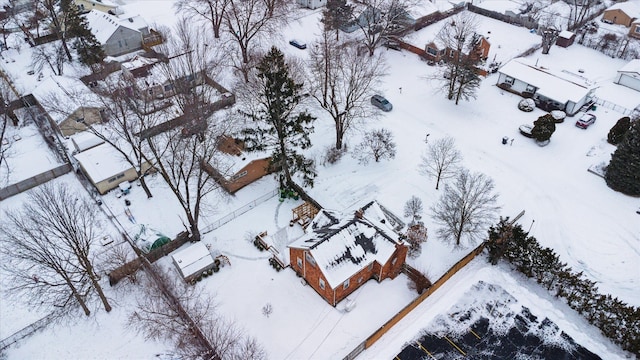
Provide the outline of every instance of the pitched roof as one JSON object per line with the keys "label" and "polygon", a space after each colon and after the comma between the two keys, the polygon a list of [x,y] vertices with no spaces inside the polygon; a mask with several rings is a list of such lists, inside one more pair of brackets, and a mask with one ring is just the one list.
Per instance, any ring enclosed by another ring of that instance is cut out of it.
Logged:
{"label": "pitched roof", "polygon": [[335,211],[321,210],[308,227],[308,233],[288,246],[288,247],[305,249],[310,252],[331,287],[335,288],[362,269],[375,262],[386,264],[395,251],[397,244],[404,243],[393,229],[390,220],[377,202],[373,201],[362,207],[362,217],[355,214],[346,216]]}
{"label": "pitched roof", "polygon": [[105,44],[110,37],[115,33],[118,28],[123,27],[128,28],[134,31],[139,31],[135,22],[131,22],[130,25],[128,20],[123,20],[115,16],[93,9],[85,15],[90,28],[97,41],[101,44]]}
{"label": "pitched roof", "polygon": [[498,70],[499,72],[539,88],[537,92],[551,99],[564,103],[568,101],[578,102],[591,91],[593,87],[591,83],[584,78],[566,71],[555,71],[551,69],[540,67],[530,64],[524,58],[517,58],[510,61]]}
{"label": "pitched roof", "polygon": [[627,1],[626,2],[622,2],[616,3],[605,10],[605,11],[614,10],[618,10],[618,9],[622,11],[632,18],[636,17],[640,17],[640,5],[636,4],[635,2]]}
{"label": "pitched roof", "polygon": [[619,70],[618,71],[618,72],[623,73],[628,73],[626,74],[631,75],[635,74],[635,77],[640,77],[640,59],[634,59],[629,62]]}
{"label": "pitched roof", "polygon": [[50,76],[43,80],[31,93],[45,109],[53,120],[58,124],[65,120],[68,116],[76,110],[82,107],[100,107],[100,98],[94,93],[79,79],[62,76]]}

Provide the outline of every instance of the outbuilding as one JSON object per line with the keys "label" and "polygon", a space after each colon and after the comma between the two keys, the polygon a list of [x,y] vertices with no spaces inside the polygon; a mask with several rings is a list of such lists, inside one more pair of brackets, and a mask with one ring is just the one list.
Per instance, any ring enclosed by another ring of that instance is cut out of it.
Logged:
{"label": "outbuilding", "polygon": [[564,48],[568,47],[574,43],[576,37],[575,33],[572,32],[567,30],[564,30],[559,33],[556,41],[556,45],[560,47],[564,47]]}
{"label": "outbuilding", "polygon": [[214,268],[215,264],[214,259],[206,245],[202,242],[198,242],[186,248],[176,252],[172,256],[173,262],[176,268],[186,282],[190,282],[198,278],[202,274],[207,271]]}
{"label": "outbuilding", "polygon": [[640,59],[636,59],[631,61],[619,70],[617,75],[614,81],[614,83],[628,87],[637,91],[640,91]]}

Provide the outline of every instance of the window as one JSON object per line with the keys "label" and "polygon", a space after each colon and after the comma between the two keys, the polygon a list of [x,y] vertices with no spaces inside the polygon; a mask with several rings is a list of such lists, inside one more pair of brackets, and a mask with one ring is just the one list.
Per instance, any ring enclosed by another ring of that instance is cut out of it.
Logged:
{"label": "window", "polygon": [[302,268],[302,259],[298,257],[297,260],[297,264],[299,268]]}
{"label": "window", "polygon": [[172,91],[173,89],[173,84],[169,84],[164,86],[164,91]]}
{"label": "window", "polygon": [[347,289],[349,287],[350,283],[350,279],[347,279],[343,284],[343,289]]}
{"label": "window", "polygon": [[325,283],[323,279],[321,277],[319,280],[319,284],[320,288],[324,290],[325,288]]}
{"label": "window", "polygon": [[636,25],[634,29],[634,32],[640,34],[640,25]]}
{"label": "window", "polygon": [[531,85],[527,85],[525,92],[534,93],[535,93],[536,89],[536,87]]}
{"label": "window", "polygon": [[394,257],[393,261],[392,259],[392,265],[395,265],[397,261],[397,258]]}
{"label": "window", "polygon": [[507,76],[506,75],[504,82],[509,84],[512,85],[514,84],[515,79],[513,77]]}
{"label": "window", "polygon": [[426,50],[428,54],[435,56],[439,55],[438,54],[437,50],[430,47],[429,48],[428,46]]}
{"label": "window", "polygon": [[83,118],[76,118],[76,122],[79,123],[84,123],[85,119]]}
{"label": "window", "polygon": [[369,263],[368,269],[370,272],[373,268],[373,263],[371,263],[370,265]]}
{"label": "window", "polygon": [[313,266],[317,265],[316,264],[316,263],[312,256],[307,252],[306,251],[305,255],[307,262],[308,262]]}
{"label": "window", "polygon": [[359,276],[358,283],[359,284],[361,284],[363,280],[363,279],[362,275],[360,278]]}
{"label": "window", "polygon": [[246,170],[234,175],[230,178],[230,181],[234,181],[238,179],[247,175],[248,173],[248,171]]}

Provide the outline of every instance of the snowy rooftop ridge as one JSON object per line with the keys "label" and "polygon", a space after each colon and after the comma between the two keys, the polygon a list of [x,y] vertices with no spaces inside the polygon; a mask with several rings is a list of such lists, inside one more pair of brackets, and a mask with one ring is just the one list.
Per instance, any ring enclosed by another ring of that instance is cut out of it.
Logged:
{"label": "snowy rooftop ridge", "polygon": [[639,76],[640,76],[640,59],[634,59],[629,62],[619,70],[618,71],[618,72],[625,73],[629,73],[633,74],[634,73]]}
{"label": "snowy rooftop ridge", "polygon": [[347,215],[327,210],[321,210],[309,226],[310,232],[291,244],[290,247],[308,249],[325,276],[330,286],[334,288],[359,271],[374,262],[382,264],[386,263],[395,251],[397,245],[402,243],[398,235],[393,229],[391,224],[381,207],[375,200],[360,208],[356,213]]}
{"label": "snowy rooftop ridge", "polygon": [[564,102],[569,101],[578,102],[593,88],[593,84],[589,80],[582,76],[565,70],[560,71],[530,64],[525,58],[515,58],[500,68],[499,72],[527,83],[533,85],[539,89],[538,91],[546,96],[555,100]]}
{"label": "snowy rooftop ridge", "polygon": [[625,1],[627,2],[622,2],[616,3],[606,9],[607,11],[610,10],[621,10],[631,17],[633,18],[636,17],[640,17],[640,5],[634,2],[630,1]]}
{"label": "snowy rooftop ridge", "polygon": [[116,31],[121,26],[126,27],[136,31],[140,31],[134,22],[125,21],[115,16],[93,9],[85,15],[90,28],[99,43],[104,44]]}
{"label": "snowy rooftop ridge", "polygon": [[[45,109],[55,122],[59,124],[66,119],[69,114],[82,107],[100,107],[100,98],[87,87],[83,82],[78,79],[65,76],[58,76],[52,75],[43,80],[31,93]],[[56,109],[48,109],[54,107]]]}

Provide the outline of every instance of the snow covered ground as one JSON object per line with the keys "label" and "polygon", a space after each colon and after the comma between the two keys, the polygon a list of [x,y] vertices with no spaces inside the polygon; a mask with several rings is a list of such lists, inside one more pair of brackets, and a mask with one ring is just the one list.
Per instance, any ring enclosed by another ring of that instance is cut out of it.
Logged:
{"label": "snow covered ground", "polygon": [[[318,165],[318,179],[309,193],[324,207],[339,210],[353,209],[375,198],[400,216],[405,202],[413,195],[420,197],[428,209],[440,197],[433,180],[418,173],[419,158],[425,149],[425,136],[431,141],[451,135],[464,156],[464,166],[487,174],[494,179],[504,217],[526,211],[520,222],[542,245],[552,247],[564,262],[597,282],[600,289],[638,307],[640,303],[640,216],[634,213],[640,206],[640,200],[611,191],[600,178],[586,171],[590,165],[608,161],[614,148],[606,142],[606,134],[622,114],[601,106],[595,112],[598,121],[586,130],[576,128],[571,117],[558,125],[549,145],[543,148],[517,133],[519,124],[531,123],[545,113],[538,109],[528,114],[516,109],[520,98],[496,88],[497,75],[490,75],[483,81],[476,100],[455,105],[445,99],[435,82],[426,79],[436,70],[410,53],[381,49],[390,67],[381,91],[394,105],[393,111],[367,123],[366,127],[391,129],[397,144],[396,159],[362,166],[348,154],[335,165]],[[248,239],[262,230],[272,233],[289,224],[292,208],[300,203],[272,198],[223,226],[205,234],[203,241],[229,256],[232,265],[197,284],[213,295],[220,311],[258,339],[272,359],[316,359],[341,358],[417,295],[408,288],[406,276],[376,284],[372,280],[351,296],[357,306],[348,314],[341,303],[333,309],[288,269],[277,273]],[[568,307],[503,267],[491,267],[481,258],[471,263],[360,357],[364,358],[391,358],[436,315],[444,312],[478,280],[496,282],[536,314],[548,317],[583,346],[605,358],[624,358],[624,354]],[[8,358],[149,358],[167,351],[166,344],[150,343],[123,326],[128,311],[132,309],[134,287],[122,284],[108,290],[114,302],[114,312],[107,314],[98,310],[95,317],[71,324],[49,327],[6,351]],[[553,47],[549,55],[534,54],[529,58],[544,65],[579,71],[601,85],[596,94],[628,108],[639,104],[640,96],[631,90],[608,97],[608,88],[622,88],[611,83],[618,69],[626,63],[577,45],[564,49]],[[159,178],[151,180],[155,197],[147,200],[141,188],[134,186],[130,196],[132,213],[137,223],[148,223],[169,236],[183,230],[180,211]],[[471,248],[455,249],[434,237],[436,227],[426,210],[423,218],[430,234],[421,256],[408,262],[425,272],[435,280]],[[268,176],[233,195],[216,197],[202,222],[205,227],[277,187],[274,179]],[[4,338],[47,313],[36,314],[24,303],[9,302],[7,296],[0,290],[0,337]],[[500,39],[501,59],[516,55],[512,44],[525,48],[536,41],[528,31],[484,18],[482,23],[491,24],[491,35]],[[310,43],[318,32],[318,12],[310,12],[273,40],[291,56],[307,54],[285,43],[294,36]],[[168,24],[175,18],[169,1],[123,1],[130,11],[139,10],[153,22]],[[322,112],[312,109],[318,118],[309,155],[320,162],[327,146],[334,142],[332,122]],[[38,83],[24,69],[11,67],[28,63],[28,49],[22,48],[20,53],[13,49],[3,54],[18,61],[1,64],[25,92]],[[125,203],[112,192],[103,198],[124,228],[133,225],[124,213]],[[19,205],[26,198],[21,194],[0,203],[0,211]],[[363,133],[356,131],[347,138],[349,149],[356,146]],[[267,318],[260,311],[267,302],[273,306],[273,313]],[[53,181],[75,182],[73,173]],[[34,157],[44,156],[41,147],[33,147]],[[511,145],[501,145],[504,136],[515,139]],[[158,263],[172,270],[168,257]]]}

